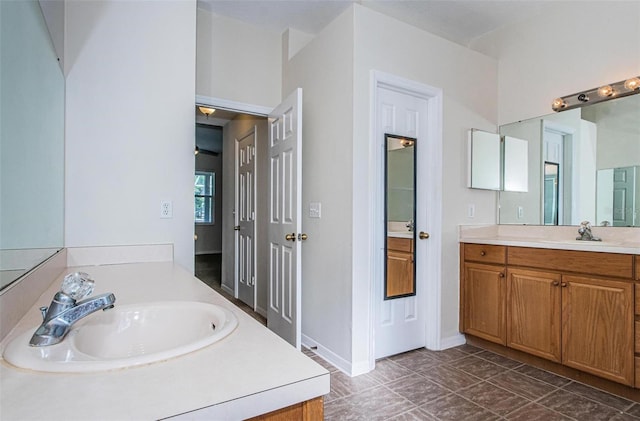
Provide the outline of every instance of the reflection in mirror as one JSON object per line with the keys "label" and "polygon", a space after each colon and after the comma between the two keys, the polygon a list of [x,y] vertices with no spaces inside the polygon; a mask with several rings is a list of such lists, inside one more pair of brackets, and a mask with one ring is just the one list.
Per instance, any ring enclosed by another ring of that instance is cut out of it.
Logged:
{"label": "reflection in mirror", "polygon": [[11,283],[62,247],[63,243],[64,131],[64,78],[38,1],[0,1],[0,32],[1,52],[0,69],[2,88],[0,116],[0,188],[2,195],[0,206],[0,289]]}
{"label": "reflection in mirror", "polygon": [[518,224],[541,225],[548,223],[545,188],[547,182],[546,163],[558,164],[556,209],[558,225],[579,225],[581,221],[592,221],[601,226],[640,226],[640,183],[638,177],[640,162],[640,95],[634,95],[501,126],[499,133],[527,140],[529,144],[529,192],[499,192],[499,224]]}
{"label": "reflection in mirror", "polygon": [[385,251],[386,255],[384,293],[384,300],[415,295],[415,234],[415,155],[416,139],[386,134],[385,139],[385,198],[386,244]]}
{"label": "reflection in mirror", "polygon": [[553,163],[545,162],[544,167],[544,225],[558,225],[558,198],[559,164]]}
{"label": "reflection in mirror", "polygon": [[473,129],[468,132],[469,172],[468,187],[477,189],[500,190],[501,186],[501,142],[500,135],[475,129]]}

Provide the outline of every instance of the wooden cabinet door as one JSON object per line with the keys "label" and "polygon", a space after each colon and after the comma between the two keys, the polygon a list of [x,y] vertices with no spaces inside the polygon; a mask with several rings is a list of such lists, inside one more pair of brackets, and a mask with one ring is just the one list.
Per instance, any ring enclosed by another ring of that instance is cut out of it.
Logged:
{"label": "wooden cabinet door", "polygon": [[414,293],[414,269],[413,254],[409,253],[392,250],[387,250],[387,257],[386,292],[388,297],[407,295]]}
{"label": "wooden cabinet door", "polygon": [[562,296],[563,338],[562,363],[569,366],[627,385],[633,385],[634,377],[634,315],[633,286],[632,282],[614,281],[584,277],[563,275],[562,280]]}
{"label": "wooden cabinet door", "polygon": [[501,266],[470,263],[464,263],[463,304],[464,315],[463,319],[464,332],[494,342],[504,345],[506,344],[505,323],[505,268]]}
{"label": "wooden cabinet door", "polygon": [[519,269],[507,269],[507,309],[506,332],[507,346],[557,362],[561,361],[561,274]]}

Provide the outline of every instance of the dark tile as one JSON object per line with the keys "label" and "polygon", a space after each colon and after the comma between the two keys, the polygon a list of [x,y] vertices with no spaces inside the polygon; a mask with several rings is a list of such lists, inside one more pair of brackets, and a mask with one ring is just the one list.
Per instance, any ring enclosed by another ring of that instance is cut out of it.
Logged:
{"label": "dark tile", "polygon": [[420,406],[421,409],[435,416],[437,419],[446,421],[448,420],[457,421],[461,420],[468,421],[487,421],[500,419],[497,415],[490,412],[456,394],[452,394],[445,397],[429,403]]}
{"label": "dark tile", "polygon": [[448,366],[445,365],[441,366],[437,366],[431,367],[426,370],[419,373],[429,379],[453,391],[455,391],[475,384],[481,381],[481,379]]}
{"label": "dark tile", "polygon": [[522,363],[502,356],[489,351],[483,351],[474,355],[494,363],[510,369],[513,369],[522,365]]}
{"label": "dark tile", "polygon": [[639,418],[640,418],[640,403],[636,403],[630,408],[625,411],[628,413]]}
{"label": "dark tile", "polygon": [[330,383],[331,383],[329,395],[325,395],[325,401],[329,402],[336,399],[358,393],[374,387],[379,386],[379,383],[371,377],[369,373],[361,375],[355,377],[351,377],[339,371],[330,373]]}
{"label": "dark tile", "polygon": [[530,401],[520,396],[486,382],[482,382],[462,390],[457,393],[478,405],[502,416],[515,411],[530,403]]}
{"label": "dark tile", "polygon": [[634,403],[631,401],[623,398],[580,383],[573,382],[562,388],[565,390],[583,396],[587,398],[614,408],[623,411],[631,408]]}
{"label": "dark tile", "polygon": [[437,361],[446,363],[458,360],[467,357],[469,354],[455,348],[450,348],[445,350],[437,351],[433,351],[425,349],[420,350],[422,353]]}
{"label": "dark tile", "polygon": [[386,420],[409,411],[417,407],[404,398],[394,393],[383,386],[379,386],[360,393],[338,399],[324,404],[324,420]]}
{"label": "dark tile", "polygon": [[631,414],[625,413],[618,413],[618,414],[609,419],[609,421],[638,421],[638,418],[630,415]]}
{"label": "dark tile", "polygon": [[532,400],[542,397],[556,390],[555,387],[513,371],[509,371],[488,380],[488,381],[498,386]]}
{"label": "dark tile", "polygon": [[418,351],[414,351],[406,353],[400,354],[388,358],[395,363],[411,371],[419,371],[428,367],[441,364],[440,362],[430,357],[425,353]]}
{"label": "dark tile", "polygon": [[509,414],[506,419],[513,421],[569,421],[569,418],[548,408],[533,403],[523,407],[520,409]]}
{"label": "dark tile", "polygon": [[422,410],[417,408],[404,413],[393,417],[389,421],[438,421],[438,419]]}
{"label": "dark tile", "polygon": [[417,405],[423,404],[427,402],[435,400],[444,396],[450,393],[449,390],[429,380],[422,376],[414,374],[386,385],[389,389]]}
{"label": "dark tile", "polygon": [[481,359],[474,356],[469,356],[469,357],[450,363],[449,365],[470,374],[485,380],[492,377],[505,372],[507,369],[501,366],[499,366],[486,360]]}
{"label": "dark tile", "polygon": [[537,403],[572,418],[584,420],[608,420],[620,412],[614,409],[593,401],[582,396],[571,393],[561,389],[537,401]]}
{"label": "dark tile", "polygon": [[469,344],[465,344],[454,348],[456,349],[469,354],[473,354],[477,353],[482,352],[482,349]]}
{"label": "dark tile", "polygon": [[528,365],[523,365],[514,370],[518,372],[542,381],[557,387],[561,387],[571,382],[571,380],[554,374],[547,371],[536,368]]}
{"label": "dark tile", "polygon": [[372,378],[383,384],[411,375],[413,371],[403,367],[389,359],[386,358],[376,361],[375,369],[369,373]]}
{"label": "dark tile", "polygon": [[312,359],[317,363],[326,369],[331,372],[335,372],[339,371],[337,368],[330,363],[325,360],[321,357],[315,354],[310,358]]}

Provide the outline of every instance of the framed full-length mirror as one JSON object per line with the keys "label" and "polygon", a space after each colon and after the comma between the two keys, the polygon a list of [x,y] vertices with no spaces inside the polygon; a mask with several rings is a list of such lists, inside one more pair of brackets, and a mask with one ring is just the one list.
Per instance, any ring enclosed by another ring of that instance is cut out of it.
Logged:
{"label": "framed full-length mirror", "polygon": [[385,138],[385,221],[386,245],[385,249],[386,259],[385,269],[384,300],[416,295],[415,265],[415,229],[416,156],[415,151],[417,139],[387,134]]}
{"label": "framed full-length mirror", "polygon": [[34,0],[18,1],[0,1],[0,32],[1,52],[0,69],[2,89],[0,112],[0,189],[2,197],[0,204],[0,290],[13,283],[35,266],[53,254],[63,246],[64,134],[64,98],[65,82],[49,32],[39,2]]}
{"label": "framed full-length mirror", "polygon": [[557,225],[578,225],[583,221],[591,221],[593,225],[636,227],[640,226],[640,123],[640,94],[620,98],[501,126],[499,131],[503,135],[516,137],[528,141],[528,180],[529,188],[527,192],[499,192],[499,224]]}

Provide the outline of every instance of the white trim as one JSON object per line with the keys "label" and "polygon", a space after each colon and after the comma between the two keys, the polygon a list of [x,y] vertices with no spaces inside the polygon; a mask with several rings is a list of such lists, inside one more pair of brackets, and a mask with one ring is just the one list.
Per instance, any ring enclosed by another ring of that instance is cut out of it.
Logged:
{"label": "white trim", "polygon": [[221,285],[221,289],[231,296],[234,296],[234,292],[230,287],[223,283]]}
{"label": "white trim", "polygon": [[[424,220],[430,236],[429,242],[436,246],[427,248],[425,264],[421,265],[422,269],[416,276],[426,280],[425,286],[426,318],[426,348],[434,350],[441,350],[443,343],[441,336],[441,293],[442,271],[441,263],[442,245],[442,188],[442,161],[443,123],[442,118],[443,90],[383,72],[372,70],[370,74],[370,135],[377,138],[378,133],[377,110],[377,92],[380,87],[427,100],[428,105],[427,116],[427,130],[428,148],[422,148],[418,161],[425,164],[426,178],[435,188],[429,189],[426,199],[430,204]],[[380,180],[382,176],[382,150],[378,142],[370,141],[369,157],[374,164],[370,178],[370,191],[376,192],[370,196],[369,210],[370,231],[373,235],[369,251],[374,268],[369,284],[369,369],[373,369],[375,365],[375,280],[382,276],[384,264],[382,236],[377,234],[381,228],[378,223],[383,217],[384,211]]]}
{"label": "white trim", "polygon": [[273,107],[262,106],[258,105],[248,104],[235,101],[218,98],[199,95],[196,95],[196,105],[200,105],[223,109],[231,111],[234,111],[245,114],[249,114],[266,117],[273,109]]}
{"label": "white trim", "polygon": [[352,364],[327,348],[324,347],[308,336],[302,333],[301,338],[301,342],[302,346],[309,348],[317,355],[344,373],[352,377],[361,374],[368,372],[369,370],[353,373],[353,368]]}
{"label": "white trim", "polygon": [[462,345],[466,344],[466,337],[462,334],[458,333],[454,335],[447,337],[441,339],[440,346],[440,350],[448,349]]}

